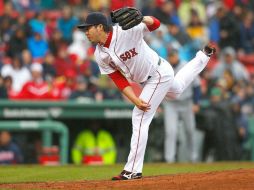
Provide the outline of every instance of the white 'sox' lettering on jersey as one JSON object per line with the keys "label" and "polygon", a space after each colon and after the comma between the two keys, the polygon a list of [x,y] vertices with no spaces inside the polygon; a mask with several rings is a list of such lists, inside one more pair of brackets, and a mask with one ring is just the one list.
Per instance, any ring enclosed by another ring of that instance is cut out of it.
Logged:
{"label": "white 'sox' lettering on jersey", "polygon": [[122,61],[126,61],[126,60],[130,59],[135,56],[139,54],[137,53],[135,48],[133,48],[120,55],[120,59],[121,57]]}

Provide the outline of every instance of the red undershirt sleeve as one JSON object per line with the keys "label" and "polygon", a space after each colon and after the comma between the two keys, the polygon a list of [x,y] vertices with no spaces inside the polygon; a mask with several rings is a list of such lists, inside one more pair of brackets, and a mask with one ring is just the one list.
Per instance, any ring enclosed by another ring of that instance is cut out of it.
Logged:
{"label": "red undershirt sleeve", "polygon": [[156,18],[152,16],[150,16],[153,20],[154,21],[152,25],[147,25],[147,29],[148,28],[150,32],[156,30],[158,27],[159,29],[160,23],[160,21]]}
{"label": "red undershirt sleeve", "polygon": [[110,74],[107,75],[114,81],[114,82],[118,88],[122,91],[125,87],[130,86],[129,82],[128,81],[122,74],[120,71],[116,71]]}

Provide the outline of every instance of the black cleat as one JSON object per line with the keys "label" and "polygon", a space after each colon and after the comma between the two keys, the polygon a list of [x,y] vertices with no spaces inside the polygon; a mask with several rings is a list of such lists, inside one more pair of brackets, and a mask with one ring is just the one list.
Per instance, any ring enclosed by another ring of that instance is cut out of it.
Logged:
{"label": "black cleat", "polygon": [[202,51],[209,57],[215,53],[216,52],[216,48],[210,45],[206,45]]}
{"label": "black cleat", "polygon": [[142,178],[142,173],[137,173],[129,172],[124,170],[117,176],[115,176],[111,179],[114,180],[125,180],[138,179]]}

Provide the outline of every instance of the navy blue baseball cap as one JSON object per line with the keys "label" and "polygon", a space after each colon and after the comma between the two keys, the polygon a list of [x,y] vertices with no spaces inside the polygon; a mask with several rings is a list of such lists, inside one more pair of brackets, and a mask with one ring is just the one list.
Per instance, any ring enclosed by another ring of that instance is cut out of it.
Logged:
{"label": "navy blue baseball cap", "polygon": [[85,29],[90,26],[102,24],[103,25],[108,25],[108,22],[106,16],[105,17],[102,13],[98,12],[91,12],[93,13],[89,13],[85,21],[85,23],[83,23],[77,26],[80,29]]}

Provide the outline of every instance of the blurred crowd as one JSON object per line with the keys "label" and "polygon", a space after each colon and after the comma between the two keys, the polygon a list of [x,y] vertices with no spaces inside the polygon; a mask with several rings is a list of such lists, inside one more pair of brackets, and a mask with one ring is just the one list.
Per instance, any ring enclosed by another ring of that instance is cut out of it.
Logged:
{"label": "blurred crowd", "polygon": [[[82,101],[101,101],[105,99],[123,99],[110,80],[104,77],[98,77],[99,71],[94,59],[93,54],[95,47],[88,41],[83,33],[78,31],[76,27],[92,8],[94,10],[94,1],[89,2],[77,1],[59,1],[55,0],[37,1],[32,0],[22,1],[14,1],[0,1],[1,16],[0,17],[1,24],[0,31],[0,98],[14,100],[63,100],[76,99]],[[108,6],[107,14],[110,10]]]}
{"label": "blurred crowd", "polygon": [[[76,29],[76,25],[83,21],[87,14],[91,11],[100,11],[109,17],[110,11],[125,6],[137,6],[144,15],[153,15],[161,21],[161,27],[146,37],[148,43],[161,57],[168,59],[169,53],[177,48],[181,60],[188,61],[208,42],[214,44],[217,48],[217,53],[211,60],[208,66],[201,74],[201,98],[199,102],[201,109],[206,110],[200,114],[200,118],[206,113],[206,122],[210,119],[213,123],[211,127],[217,133],[214,126],[227,125],[224,123],[216,123],[213,119],[219,117],[229,117],[240,141],[244,142],[248,134],[246,118],[253,114],[254,92],[254,0],[148,0],[144,1],[138,0],[37,0],[0,0],[0,98],[14,100],[62,100],[77,99],[83,101],[102,101],[106,99],[114,99],[125,100],[109,78],[99,75],[99,71],[93,56],[95,46],[88,41],[83,33]],[[208,125],[198,126],[206,131],[210,129]],[[133,83],[136,92],[139,93],[139,86]],[[209,112],[205,109],[209,107]],[[202,121],[197,124],[202,125]]]}
{"label": "blurred crowd", "polygon": [[202,73],[202,91],[205,99],[209,94],[211,85],[220,88],[224,97],[245,99],[251,92],[252,86],[251,82],[253,77],[254,45],[253,0],[245,1],[237,0],[233,1],[193,0],[188,1],[180,0],[155,0],[141,1],[127,0],[123,1],[107,0],[94,1],[68,0],[64,1],[52,0],[44,0],[8,1],[0,0],[0,19],[1,23],[0,30],[0,97],[10,99],[63,100],[80,98],[86,100],[123,99],[117,91],[111,81],[104,77],[99,76],[99,71],[93,58],[94,46],[86,38],[82,32],[76,29],[76,25],[84,19],[89,11],[103,11],[108,17],[111,11],[123,6],[138,6],[144,15],[152,15],[158,18],[162,23],[160,29],[145,38],[149,44],[161,57],[168,59],[168,55],[172,49],[179,49],[180,59],[188,61],[195,55],[196,51],[202,48],[207,42],[211,42],[217,46],[218,54],[210,63],[207,70]]}

